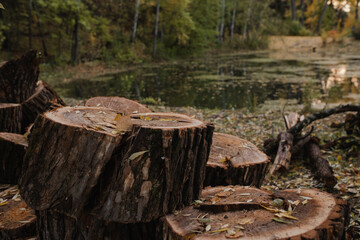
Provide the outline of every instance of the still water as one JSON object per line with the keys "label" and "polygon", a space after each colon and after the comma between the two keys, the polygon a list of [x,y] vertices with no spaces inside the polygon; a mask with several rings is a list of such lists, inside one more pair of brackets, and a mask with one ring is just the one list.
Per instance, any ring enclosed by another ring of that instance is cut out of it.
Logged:
{"label": "still water", "polygon": [[90,79],[77,79],[55,86],[56,90],[60,90],[64,97],[79,99],[85,99],[97,96],[121,96],[140,101],[140,102],[150,98],[158,100],[168,106],[194,106],[200,108],[218,108],[223,109],[236,108],[255,108],[266,102],[273,100],[288,99],[304,105],[319,104],[327,104],[343,102],[360,102],[360,56],[344,55],[328,56],[324,54],[282,54],[271,52],[258,52],[245,54],[230,54],[211,56],[178,62],[176,63],[160,64],[156,66],[146,66],[125,72],[101,75]]}

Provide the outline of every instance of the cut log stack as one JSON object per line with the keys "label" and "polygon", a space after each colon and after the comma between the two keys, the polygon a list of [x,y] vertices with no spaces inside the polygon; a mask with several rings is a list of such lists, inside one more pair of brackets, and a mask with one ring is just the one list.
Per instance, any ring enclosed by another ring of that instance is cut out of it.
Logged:
{"label": "cut log stack", "polygon": [[24,133],[25,129],[32,123],[33,123],[37,115],[55,107],[59,105],[65,105],[59,96],[46,83],[38,82],[40,59],[36,50],[33,50],[28,52],[18,59],[8,61],[0,66],[0,132]]}
{"label": "cut log stack", "polygon": [[[67,222],[76,221],[76,226],[84,226],[77,231],[85,236],[88,230],[86,224],[81,224],[80,219],[93,219],[105,229],[113,226],[128,224],[152,224],[165,214],[189,205],[199,197],[205,175],[205,165],[208,158],[212,139],[213,126],[183,115],[170,113],[148,113],[123,116],[117,112],[104,108],[78,107],[74,108],[64,107],[48,112],[38,117],[33,127],[23,165],[24,172],[19,182],[22,196],[29,205],[36,210],[40,225],[62,219]],[[60,239],[66,232],[57,232],[58,237],[43,235],[45,239]],[[128,225],[136,229],[140,226]]]}

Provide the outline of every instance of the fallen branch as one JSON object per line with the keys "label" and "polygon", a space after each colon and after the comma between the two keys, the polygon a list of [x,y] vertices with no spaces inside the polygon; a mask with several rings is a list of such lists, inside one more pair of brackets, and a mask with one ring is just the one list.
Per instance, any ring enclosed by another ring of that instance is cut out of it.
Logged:
{"label": "fallen branch", "polygon": [[315,140],[314,141],[314,137],[305,147],[307,153],[310,160],[310,164],[315,171],[316,173],[317,178],[318,177],[324,182],[327,187],[333,187],[336,185],[337,181],[333,174],[333,171],[327,160],[323,157],[319,146]]}

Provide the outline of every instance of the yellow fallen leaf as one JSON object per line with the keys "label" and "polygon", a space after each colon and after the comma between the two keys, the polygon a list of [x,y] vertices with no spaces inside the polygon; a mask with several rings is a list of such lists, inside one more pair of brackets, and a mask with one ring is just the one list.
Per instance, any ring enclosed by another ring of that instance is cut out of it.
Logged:
{"label": "yellow fallen leaf", "polygon": [[0,206],[3,206],[8,204],[8,201],[7,201],[0,203]]}
{"label": "yellow fallen leaf", "polygon": [[308,202],[308,200],[306,199],[301,203],[304,205],[306,205]]}
{"label": "yellow fallen leaf", "polygon": [[141,156],[147,152],[149,151],[147,150],[145,151],[140,151],[132,154],[129,158],[129,160],[133,160]]}
{"label": "yellow fallen leaf", "polygon": [[231,160],[231,158],[230,158],[226,156],[226,157],[218,161],[221,162],[226,162]]}
{"label": "yellow fallen leaf", "polygon": [[119,121],[122,117],[123,116],[119,113],[118,113],[115,118],[115,121]]}
{"label": "yellow fallen leaf", "polygon": [[238,221],[237,223],[241,225],[244,225],[251,224],[255,222],[255,218],[253,217],[246,217],[248,218],[244,218]]}
{"label": "yellow fallen leaf", "polygon": [[226,231],[230,228],[220,228],[220,229],[208,232],[211,233],[217,233]]}
{"label": "yellow fallen leaf", "polygon": [[280,212],[280,210],[275,208],[274,210],[274,208],[270,208],[263,205],[259,205],[268,211],[276,213]]}

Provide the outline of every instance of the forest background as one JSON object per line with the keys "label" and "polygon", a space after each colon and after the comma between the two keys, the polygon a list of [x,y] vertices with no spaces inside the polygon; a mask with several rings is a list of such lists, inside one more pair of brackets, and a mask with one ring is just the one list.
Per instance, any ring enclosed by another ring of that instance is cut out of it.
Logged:
{"label": "forest background", "polygon": [[291,35],[300,36],[319,35],[325,38],[329,36],[341,41],[342,37],[351,35],[360,39],[360,23],[358,19],[358,10],[359,0],[334,1],[322,0],[184,0],[0,0],[4,9],[0,9],[0,44],[1,54],[0,58],[5,59],[21,53],[28,49],[37,49],[41,51],[47,61],[57,65],[76,64],[83,62],[98,61],[109,63],[137,64],[157,59],[166,59],[179,58],[196,55],[209,50],[259,49],[267,47],[267,35]]}

